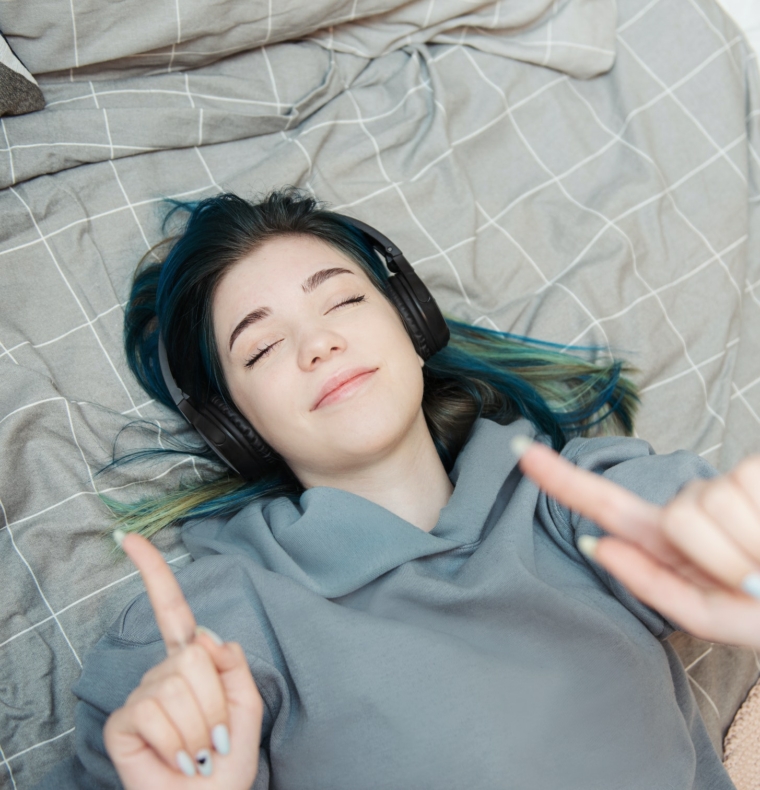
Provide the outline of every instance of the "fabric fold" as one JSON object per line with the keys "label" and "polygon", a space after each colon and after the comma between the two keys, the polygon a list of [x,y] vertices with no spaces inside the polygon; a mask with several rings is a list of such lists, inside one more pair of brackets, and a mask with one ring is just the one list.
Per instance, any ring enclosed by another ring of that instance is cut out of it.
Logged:
{"label": "fabric fold", "polygon": [[316,0],[307,4],[292,0],[273,5],[267,0],[240,3],[235,0],[215,0],[212,15],[202,0],[188,0],[174,13],[167,13],[164,5],[136,0],[115,4],[80,0],[74,6],[50,0],[32,3],[7,3],[0,5],[0,27],[33,74],[56,72],[64,78],[91,78],[99,73],[128,72],[145,74],[201,68],[233,54],[311,37],[328,49],[373,58],[416,43],[456,43],[559,70],[580,78],[606,72],[613,64],[617,0],[500,0],[496,2],[459,0],[362,0]]}
{"label": "fabric fold", "polygon": [[[253,502],[229,520],[220,519],[192,522],[183,529],[183,540],[194,558],[242,550],[268,570],[284,575],[328,599],[346,596],[406,562],[478,542],[495,499],[506,478],[517,464],[508,440],[519,433],[533,435],[534,431],[527,421],[520,420],[496,432],[489,420],[478,419],[466,446],[459,456],[450,476],[456,486],[435,527],[428,533],[369,500],[345,491],[327,487],[316,487],[303,492],[298,504],[283,498]],[[489,458],[487,465],[473,463],[473,458]]]}

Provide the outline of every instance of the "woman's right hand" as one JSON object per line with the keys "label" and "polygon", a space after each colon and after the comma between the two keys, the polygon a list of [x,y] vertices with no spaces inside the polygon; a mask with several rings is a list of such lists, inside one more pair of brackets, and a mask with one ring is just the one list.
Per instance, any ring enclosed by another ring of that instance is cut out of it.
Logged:
{"label": "woman's right hand", "polygon": [[665,506],[657,506],[599,474],[582,469],[539,442],[518,440],[513,449],[520,458],[520,468],[543,490],[568,508],[594,522],[608,534],[598,539],[587,535],[577,537],[577,547],[622,582],[636,597],[699,639],[760,649],[760,455],[750,456],[725,475],[688,482]]}
{"label": "woman's right hand", "polygon": [[112,713],[104,727],[105,746],[126,790],[214,790],[248,790],[253,783],[258,767],[260,737],[263,715],[263,702],[251,675],[243,650],[237,643],[224,643],[209,630],[196,627],[195,619],[172,572],[157,549],[141,536],[130,534],[123,539],[122,547],[141,573],[167,652],[165,660],[145,673],[140,684],[127,699],[125,705]]}

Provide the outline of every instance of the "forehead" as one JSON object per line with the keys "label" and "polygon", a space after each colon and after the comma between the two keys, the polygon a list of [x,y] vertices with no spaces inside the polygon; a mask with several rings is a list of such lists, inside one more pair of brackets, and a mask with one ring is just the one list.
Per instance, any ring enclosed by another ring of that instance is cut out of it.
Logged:
{"label": "forehead", "polygon": [[266,242],[232,266],[225,274],[217,287],[215,298],[232,296],[242,288],[253,288],[259,293],[273,289],[285,289],[290,288],[299,290],[304,279],[314,272],[325,267],[339,265],[365,277],[362,267],[346,255],[321,239],[305,235],[293,235],[274,238]]}
{"label": "forehead", "polygon": [[[359,264],[329,244],[315,237],[306,235],[281,236],[268,241],[244,257],[227,270],[217,285],[212,298],[213,324],[220,330],[224,330],[254,308],[266,306],[274,309],[296,296],[307,297],[301,286],[307,277],[319,270],[338,266],[349,270],[371,285],[370,279]],[[354,280],[345,274],[335,280]]]}

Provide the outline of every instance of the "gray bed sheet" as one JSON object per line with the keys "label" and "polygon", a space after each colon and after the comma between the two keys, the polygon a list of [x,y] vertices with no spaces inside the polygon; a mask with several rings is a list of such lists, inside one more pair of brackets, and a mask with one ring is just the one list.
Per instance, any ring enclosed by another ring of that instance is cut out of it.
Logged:
{"label": "gray bed sheet", "polygon": [[[136,261],[160,240],[165,197],[194,200],[228,189],[250,198],[280,184],[299,184],[338,209],[371,223],[395,240],[448,313],[463,320],[564,344],[595,344],[636,364],[644,398],[636,432],[661,452],[690,448],[724,471],[760,447],[760,87],[755,56],[734,24],[710,0],[586,0],[477,4],[464,0],[322,4],[320,13],[299,27],[295,3],[273,19],[270,4],[218,2],[219,15],[245,6],[260,16],[204,30],[198,1],[175,5],[188,13],[141,20],[145,42],[136,41],[135,25],[120,17],[102,35],[81,25],[71,48],[69,2],[0,6],[0,29],[41,84],[48,106],[34,115],[0,119],[0,737],[0,788],[26,788],[75,746],[72,685],[87,651],[141,586],[134,570],[100,535],[110,518],[97,493],[131,500],[164,491],[216,469],[182,454],[99,473],[118,452],[167,444],[167,434],[191,435],[167,409],[151,401],[128,372],[121,343],[123,309]],[[695,688],[704,715],[723,727],[733,714]],[[175,566],[188,561],[172,528],[156,541]]]}

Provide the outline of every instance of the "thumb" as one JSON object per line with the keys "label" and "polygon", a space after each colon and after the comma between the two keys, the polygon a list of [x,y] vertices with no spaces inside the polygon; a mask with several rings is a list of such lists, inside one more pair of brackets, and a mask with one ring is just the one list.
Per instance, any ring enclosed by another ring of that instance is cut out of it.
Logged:
{"label": "thumb", "polygon": [[232,642],[224,642],[219,636],[209,629],[202,626],[196,626],[195,638],[204,648],[208,653],[218,672],[228,700],[232,705],[238,705],[258,715],[263,715],[263,701],[254,682],[244,651],[238,643]]}

